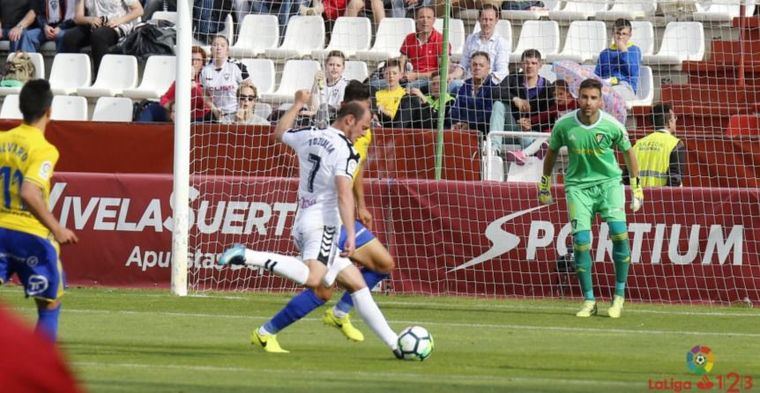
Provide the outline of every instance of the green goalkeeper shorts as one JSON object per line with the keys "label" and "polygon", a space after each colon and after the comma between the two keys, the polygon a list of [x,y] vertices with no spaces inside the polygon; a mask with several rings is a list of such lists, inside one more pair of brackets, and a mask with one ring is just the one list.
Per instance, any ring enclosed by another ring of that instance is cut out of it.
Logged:
{"label": "green goalkeeper shorts", "polygon": [[581,231],[590,230],[592,222],[596,213],[598,213],[604,222],[626,221],[626,216],[624,208],[625,202],[624,186],[617,181],[611,181],[605,183],[586,188],[580,189],[574,187],[566,190],[566,197],[570,220],[573,230],[573,234]]}

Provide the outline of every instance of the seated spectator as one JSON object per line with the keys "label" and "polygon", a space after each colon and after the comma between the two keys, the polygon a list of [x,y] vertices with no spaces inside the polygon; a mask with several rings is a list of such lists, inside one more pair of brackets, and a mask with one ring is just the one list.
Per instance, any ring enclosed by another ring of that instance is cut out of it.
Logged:
{"label": "seated spectator", "polygon": [[[206,53],[200,46],[192,46],[192,61],[191,109],[191,121],[201,121],[211,118],[211,112],[204,100],[204,95],[203,88],[200,82],[200,73],[206,63]],[[150,122],[169,122],[172,115],[172,110],[175,100],[175,82],[172,83],[166,92],[160,99],[159,103],[152,103],[147,105],[142,111],[137,121]]]}
{"label": "seated spectator", "polygon": [[239,124],[254,125],[270,125],[270,122],[266,119],[256,114],[255,111],[256,101],[258,97],[256,87],[251,84],[242,84],[238,90],[237,95],[239,102],[237,111],[232,122]]}
{"label": "seated spectator", "polygon": [[95,71],[97,74],[102,57],[108,53],[110,47],[131,32],[140,21],[143,10],[139,0],[77,0],[75,15],[74,19],[76,26],[66,31],[63,38],[63,52],[78,52],[85,46],[91,45],[91,55]]}
{"label": "seated spectator", "polygon": [[[556,120],[564,115],[577,109],[577,102],[569,90],[568,84],[565,80],[559,79],[553,84],[554,96],[553,104],[546,111],[540,112],[530,117],[524,117],[519,119],[519,123],[523,131],[534,131],[536,124],[540,127],[542,132],[551,132]],[[542,159],[548,147],[547,138],[538,138],[524,149],[506,152],[507,161],[515,162],[519,165],[524,165],[527,157],[535,154],[537,158]]]}
{"label": "seated spectator", "polygon": [[52,41],[56,43],[56,51],[63,51],[63,38],[66,31],[67,30],[75,27],[76,0],[38,0],[36,10],[35,9],[37,24],[41,28],[37,34],[29,37],[33,40],[33,46],[34,44],[38,51],[41,44],[48,41]]}
{"label": "seated spectator", "polygon": [[435,128],[438,123],[441,108],[445,107],[444,122],[448,121],[450,109],[449,103],[456,98],[447,92],[441,94],[440,89],[440,74],[434,73],[431,78],[430,87],[430,94],[426,95],[418,88],[407,88],[408,94],[417,98],[416,102],[412,100],[412,106],[415,110],[410,122],[407,126],[409,128],[419,128],[426,129]]}
{"label": "seated spectator", "polygon": [[169,11],[176,12],[177,10],[176,0],[147,0],[144,6],[143,20],[147,21],[152,19],[154,13],[158,11]]}
{"label": "seated spectator", "polygon": [[452,128],[459,129],[470,129],[479,130],[485,137],[489,130],[489,118],[495,101],[501,100],[505,93],[503,88],[498,84],[494,83],[490,74],[490,60],[487,52],[475,52],[471,57],[470,70],[472,77],[466,80],[458,92],[450,113]]}
{"label": "seated spectator", "polygon": [[338,110],[343,99],[345,88],[349,81],[343,75],[345,68],[345,55],[340,50],[335,50],[328,53],[325,60],[323,71],[319,71],[315,74],[315,78],[312,90],[311,100],[308,110],[308,115],[317,115],[315,119],[324,129],[331,123],[330,119],[334,117]]}
{"label": "seated spectator", "polygon": [[378,119],[384,127],[393,127],[400,128],[404,126],[404,122],[410,120],[412,113],[412,104],[411,97],[406,95],[406,90],[400,86],[401,71],[400,60],[396,59],[389,59],[384,67],[385,79],[388,84],[386,88],[375,91],[375,106],[377,110]]}
{"label": "seated spectator", "polygon": [[35,0],[0,0],[0,39],[10,41],[10,51],[37,52],[40,44],[34,45],[34,39],[39,36],[41,31],[37,24],[34,10],[36,7]]}
{"label": "seated spectator", "polygon": [[229,58],[229,43],[226,37],[219,35],[212,40],[211,49],[211,61],[201,70],[200,81],[204,90],[204,99],[212,114],[214,119],[221,121],[232,117],[236,114],[238,102],[236,92],[241,84],[250,82],[249,74],[245,65],[235,60]]}
{"label": "seated spectator", "polygon": [[470,77],[469,72],[470,59],[473,53],[481,51],[488,53],[490,58],[491,75],[492,79],[495,83],[499,83],[505,79],[509,73],[509,58],[511,49],[509,44],[501,35],[496,33],[495,27],[500,17],[500,12],[493,4],[486,4],[480,9],[478,19],[481,30],[473,33],[468,36],[464,45],[462,59],[460,63],[449,76],[450,81],[449,88],[450,92],[455,93],[461,87],[463,80]]}
{"label": "seated spectator", "polygon": [[[639,166],[640,180],[642,187],[656,187],[667,186],[678,187],[682,185],[682,178],[685,172],[686,152],[684,143],[673,134],[677,131],[677,117],[669,103],[658,103],[652,109],[652,114],[655,130],[643,138],[638,140],[633,147]],[[627,178],[627,171],[623,176]]]}
{"label": "seated spectator", "polygon": [[[193,0],[193,34],[196,39],[203,43],[209,43],[225,29],[225,23],[227,16],[233,12],[233,7],[232,0]],[[253,3],[262,3],[260,0]]]}
{"label": "seated spectator", "polygon": [[[530,117],[545,111],[553,104],[553,93],[551,83],[537,73],[542,65],[541,53],[535,49],[528,49],[521,55],[522,65],[522,73],[511,75],[500,84],[506,90],[503,102],[495,102],[491,116],[491,131],[503,130],[521,132],[523,130],[519,123],[520,118]],[[524,149],[533,142],[533,138],[507,138],[500,143],[519,144]],[[541,124],[533,124],[530,128],[534,131],[541,131]],[[500,146],[499,142],[495,141],[493,146]]]}
{"label": "seated spectator", "polygon": [[507,0],[502,3],[502,10],[519,11],[524,11],[531,10],[529,11],[540,10],[546,10],[544,3],[541,1],[524,1],[520,0],[516,1],[511,0]]}
{"label": "seated spectator", "polygon": [[[377,27],[385,16],[385,8],[383,0],[368,0],[370,1],[369,5],[372,11],[373,23]],[[349,0],[346,9],[346,16],[355,17],[359,15],[367,6],[366,0]]]}
{"label": "seated spectator", "polygon": [[595,70],[595,74],[606,80],[613,86],[613,90],[617,92],[626,100],[636,100],[638,88],[642,53],[639,47],[630,40],[632,32],[632,26],[630,21],[620,18],[615,21],[613,27],[613,34],[611,46],[600,53]]}

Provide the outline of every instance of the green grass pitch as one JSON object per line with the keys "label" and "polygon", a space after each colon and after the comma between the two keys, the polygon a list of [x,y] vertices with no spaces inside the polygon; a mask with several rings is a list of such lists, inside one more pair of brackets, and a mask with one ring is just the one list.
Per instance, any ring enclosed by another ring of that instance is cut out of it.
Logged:
{"label": "green grass pitch", "polygon": [[[335,329],[321,325],[322,308],[278,335],[279,341],[291,354],[268,354],[249,344],[249,333],[285,304],[290,294],[221,293],[181,298],[170,295],[167,290],[123,290],[71,288],[65,297],[60,330],[61,344],[80,379],[91,392],[513,392],[647,392],[658,381],[690,381],[695,384],[699,377],[688,372],[685,353],[695,345],[707,345],[716,356],[711,378],[734,372],[753,379],[753,388],[739,391],[760,391],[760,310],[736,307],[672,306],[627,303],[622,319],[615,320],[602,316],[584,319],[573,316],[580,301],[492,299],[374,295],[395,331],[416,323],[427,328],[435,338],[435,352],[424,362],[398,361],[355,315],[352,320],[367,336],[364,343],[350,343]],[[20,286],[0,288],[0,299],[33,322],[36,317],[32,300],[24,300]],[[746,379],[736,386],[745,388]],[[605,314],[606,304],[599,312]]]}

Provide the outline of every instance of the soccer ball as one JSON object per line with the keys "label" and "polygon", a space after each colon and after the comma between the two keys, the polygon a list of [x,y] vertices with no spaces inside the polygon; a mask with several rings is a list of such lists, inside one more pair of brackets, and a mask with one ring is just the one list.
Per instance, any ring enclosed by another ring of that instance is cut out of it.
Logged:
{"label": "soccer ball", "polygon": [[403,330],[398,337],[398,347],[402,354],[403,359],[408,360],[417,360],[422,361],[429,357],[433,351],[434,345],[433,337],[430,334],[425,328],[418,326],[410,326]]}

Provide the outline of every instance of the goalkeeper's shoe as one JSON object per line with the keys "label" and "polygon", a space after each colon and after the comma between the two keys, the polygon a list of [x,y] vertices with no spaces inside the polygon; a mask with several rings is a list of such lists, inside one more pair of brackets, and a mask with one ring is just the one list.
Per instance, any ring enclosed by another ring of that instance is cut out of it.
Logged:
{"label": "goalkeeper's shoe", "polygon": [[596,301],[594,300],[584,300],[582,307],[576,314],[577,317],[590,317],[597,314],[598,311]]}
{"label": "goalkeeper's shoe", "polygon": [[341,331],[350,341],[360,342],[364,341],[363,333],[352,325],[349,315],[347,314],[340,318],[336,317],[334,313],[333,308],[329,308],[325,313],[322,320],[326,325],[335,327],[341,330]]}
{"label": "goalkeeper's shoe", "polygon": [[624,301],[624,297],[615,295],[611,306],[608,310],[608,316],[611,318],[619,318],[622,312]]}
{"label": "goalkeeper's shoe", "polygon": [[219,265],[245,265],[245,254],[246,248],[241,244],[234,244],[233,246],[224,251],[219,259]]}
{"label": "goalkeeper's shoe", "polygon": [[252,345],[257,345],[263,348],[266,352],[273,353],[289,353],[290,351],[282,349],[277,340],[276,335],[270,334],[265,335],[259,333],[258,329],[255,329],[251,335],[251,341]]}

